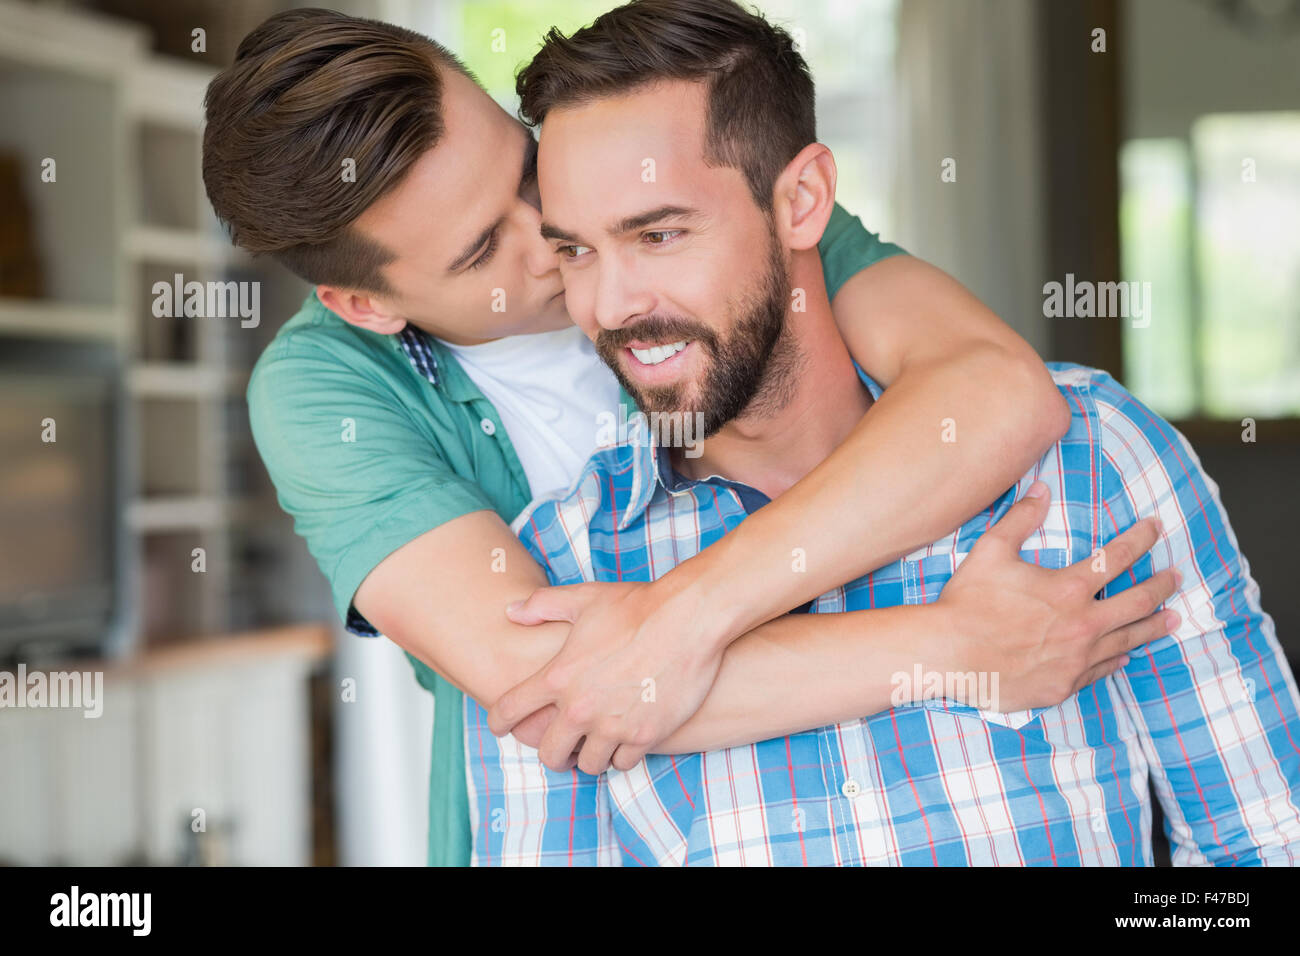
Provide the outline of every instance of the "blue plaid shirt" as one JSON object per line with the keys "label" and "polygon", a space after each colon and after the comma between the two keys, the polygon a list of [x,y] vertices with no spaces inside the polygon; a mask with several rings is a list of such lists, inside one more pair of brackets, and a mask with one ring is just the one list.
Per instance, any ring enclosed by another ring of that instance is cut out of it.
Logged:
{"label": "blue plaid shirt", "polygon": [[[819,597],[811,610],[820,613],[932,602],[978,538],[1039,478],[1052,488],[1051,514],[1022,555],[1044,566],[1061,567],[1085,558],[1142,517],[1158,513],[1165,529],[1153,550],[1105,590],[1116,594],[1168,566],[1181,568],[1185,581],[1169,603],[1183,617],[1177,631],[1136,651],[1127,667],[1053,707],[1018,713],[985,712],[939,699],[743,747],[683,756],[650,755],[631,771],[593,775],[549,772],[531,747],[489,733],[485,709],[466,697],[466,751],[476,864],[735,865],[1151,865],[1149,779],[1165,812],[1174,864],[1300,864],[1300,696],[1212,483],[1184,438],[1101,371],[1055,363],[1051,373],[1074,412],[1070,430],[1017,485],[950,536]],[[693,482],[675,475],[663,450],[633,443],[598,450],[567,494],[532,502],[513,527],[556,585],[586,581],[653,580],[729,531],[766,498],[752,488],[715,477]],[[858,369],[874,397],[881,389]]]}

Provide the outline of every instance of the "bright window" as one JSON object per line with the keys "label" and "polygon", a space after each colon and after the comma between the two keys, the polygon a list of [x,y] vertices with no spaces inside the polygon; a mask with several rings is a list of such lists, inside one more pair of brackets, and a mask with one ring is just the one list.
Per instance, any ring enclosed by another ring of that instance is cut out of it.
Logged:
{"label": "bright window", "polygon": [[1152,283],[1151,323],[1146,329],[1126,324],[1124,336],[1126,378],[1132,390],[1168,418],[1280,418],[1300,415],[1300,113],[1210,114],[1193,123],[1188,139],[1134,140],[1126,144],[1121,155],[1121,231],[1124,279]]}
{"label": "bright window", "polygon": [[[837,196],[842,205],[860,217],[869,230],[891,238],[887,190],[890,179],[893,78],[897,0],[765,0],[756,4],[770,20],[791,32],[811,67],[818,93],[818,136],[834,151],[839,171]],[[513,76],[538,49],[545,33],[554,25],[567,35],[617,4],[611,0],[464,0],[449,11],[431,35],[452,47],[494,98],[513,114],[518,109]]]}

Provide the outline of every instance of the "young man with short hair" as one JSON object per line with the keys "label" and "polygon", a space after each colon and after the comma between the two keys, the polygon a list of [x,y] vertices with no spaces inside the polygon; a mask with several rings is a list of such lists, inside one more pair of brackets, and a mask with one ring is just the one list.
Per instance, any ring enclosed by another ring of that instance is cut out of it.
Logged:
{"label": "young man with short hair", "polygon": [[[953,527],[1010,484],[1060,434],[1068,412],[1033,351],[950,277],[880,241],[839,209],[819,250],[851,353],[896,394],[844,435],[824,466],[711,551],[652,582],[600,587],[548,598],[575,601],[564,621],[525,626],[504,610],[548,582],[544,571],[506,526],[534,496],[567,489],[596,445],[599,422],[632,404],[567,314],[559,264],[540,228],[533,136],[486,95],[448,51],[412,31],[320,10],[294,10],[271,18],[242,41],[235,61],[209,88],[203,163],[207,194],[238,245],[275,257],[317,288],[258,361],[248,391],[254,437],[284,506],[330,582],[338,612],[356,634],[384,634],[406,650],[436,705],[430,788],[430,862],[468,863],[470,834],[461,689],[488,705],[551,663],[562,648],[585,655],[612,647],[664,675],[656,725],[620,744],[625,758],[653,750],[708,699],[737,699],[745,689],[717,676],[734,640],[760,647],[764,634],[848,572],[865,573]],[[1008,585],[1021,628],[1008,627],[1007,610],[968,601],[935,651],[962,669],[999,669],[1005,694],[1047,704],[1117,666],[1153,625],[1145,610],[1076,626],[1071,620],[1096,604],[1061,576]],[[886,613],[871,621],[871,647],[881,662],[914,658],[917,624]],[[556,710],[543,706],[515,730],[520,739],[538,741]],[[938,422],[952,415],[961,420],[961,442],[941,444]],[[989,588],[1017,574],[1017,557],[987,571]],[[603,770],[600,754],[580,750],[571,756],[587,770]],[[792,570],[792,547],[807,555],[805,570]],[[749,739],[764,728],[765,715],[753,714]],[[848,519],[837,506],[856,502]],[[817,695],[810,685],[789,696]]]}

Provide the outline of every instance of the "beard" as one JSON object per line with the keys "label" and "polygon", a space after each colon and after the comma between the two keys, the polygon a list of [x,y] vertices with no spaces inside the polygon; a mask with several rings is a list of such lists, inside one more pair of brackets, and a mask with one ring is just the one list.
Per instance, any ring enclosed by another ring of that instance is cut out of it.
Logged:
{"label": "beard", "polygon": [[[596,350],[644,414],[667,413],[702,414],[702,438],[711,437],[736,417],[764,418],[779,412],[791,399],[802,358],[785,317],[790,295],[789,279],[777,236],[769,221],[766,269],[755,285],[745,291],[737,303],[728,305],[729,332],[722,338],[711,327],[682,317],[656,314],[616,330],[601,330],[594,342]],[[696,379],[659,386],[646,386],[632,380],[623,369],[621,354],[628,341],[665,342],[688,340],[700,346],[705,356],[704,367]]]}

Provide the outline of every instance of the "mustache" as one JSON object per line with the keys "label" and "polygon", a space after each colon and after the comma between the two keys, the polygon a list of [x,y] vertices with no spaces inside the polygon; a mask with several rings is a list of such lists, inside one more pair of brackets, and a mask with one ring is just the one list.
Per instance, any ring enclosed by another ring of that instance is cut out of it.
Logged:
{"label": "mustache", "polygon": [[616,351],[625,347],[632,341],[644,341],[666,343],[683,340],[697,341],[716,352],[717,337],[714,331],[707,326],[676,316],[652,315],[633,324],[616,329],[604,329],[598,335],[595,342],[598,350]]}

